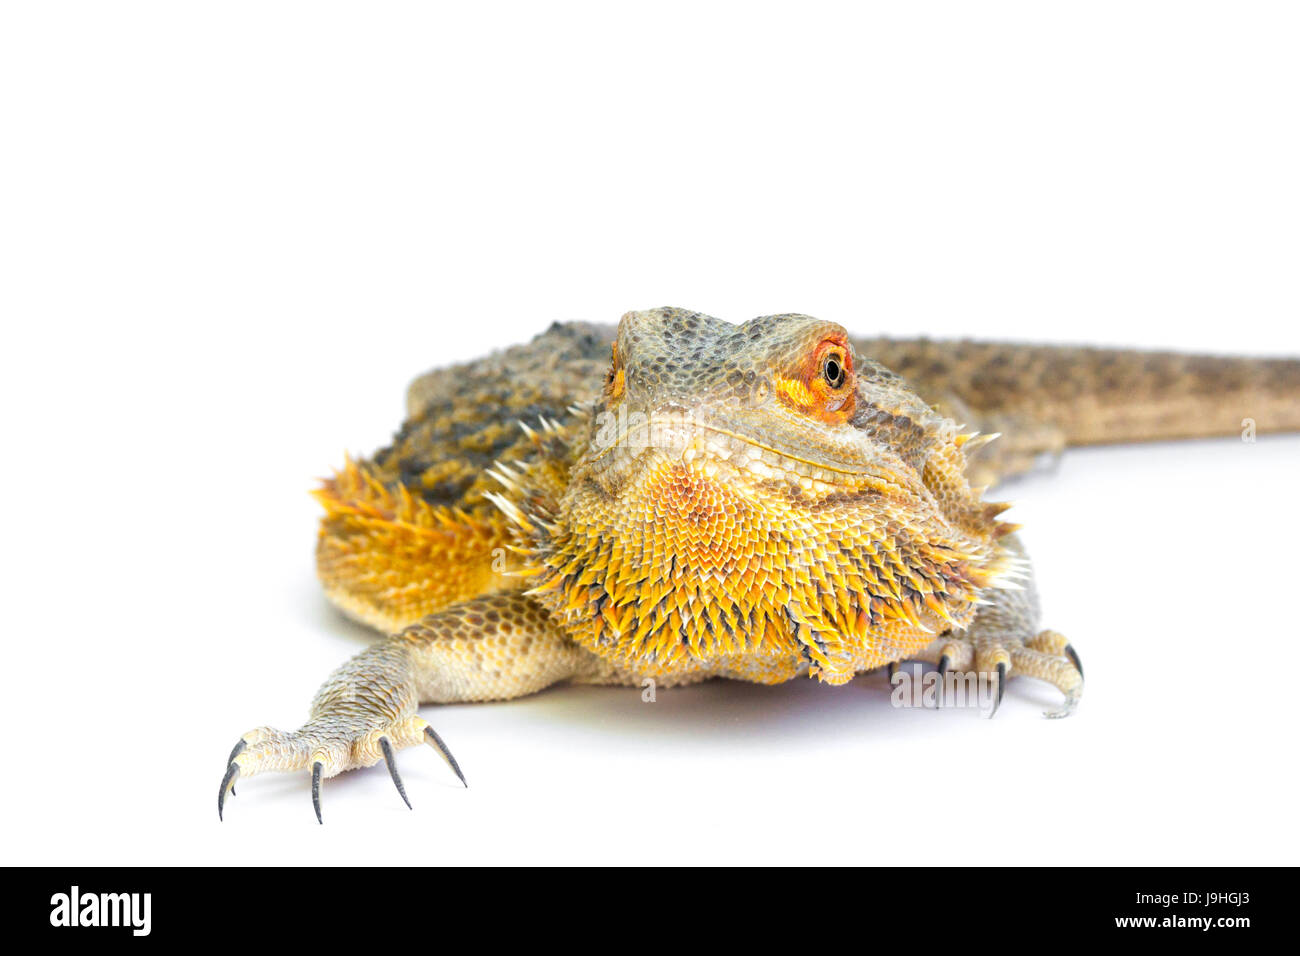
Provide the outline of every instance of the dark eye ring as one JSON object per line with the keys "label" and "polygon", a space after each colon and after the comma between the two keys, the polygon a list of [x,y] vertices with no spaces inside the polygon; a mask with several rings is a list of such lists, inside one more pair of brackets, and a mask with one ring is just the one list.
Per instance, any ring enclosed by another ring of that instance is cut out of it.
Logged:
{"label": "dark eye ring", "polygon": [[833,388],[839,389],[845,383],[846,373],[839,354],[833,353],[826,357],[823,367],[823,375],[827,383]]}

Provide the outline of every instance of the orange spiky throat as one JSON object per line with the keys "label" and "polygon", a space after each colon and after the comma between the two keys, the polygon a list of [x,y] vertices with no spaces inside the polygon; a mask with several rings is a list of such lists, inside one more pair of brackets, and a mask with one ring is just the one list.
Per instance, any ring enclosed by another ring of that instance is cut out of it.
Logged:
{"label": "orange spiky throat", "polygon": [[[612,493],[580,456],[568,456],[572,468],[531,468],[511,479],[513,494],[498,501],[517,524],[516,548],[524,557],[532,591],[577,643],[617,665],[655,675],[698,661],[724,666],[732,659],[769,658],[789,666],[772,668],[773,680],[789,677],[789,669],[806,665],[810,673],[833,684],[848,680],[855,672],[912,654],[945,630],[965,627],[973,619],[980,591],[1008,568],[998,537],[1008,528],[993,521],[999,507],[974,502],[959,472],[965,462],[956,443],[932,459],[934,474],[922,477],[882,451],[883,467],[826,484],[764,463],[756,473],[737,461],[646,449],[629,478]],[[955,491],[966,492],[960,500],[944,500]]]}

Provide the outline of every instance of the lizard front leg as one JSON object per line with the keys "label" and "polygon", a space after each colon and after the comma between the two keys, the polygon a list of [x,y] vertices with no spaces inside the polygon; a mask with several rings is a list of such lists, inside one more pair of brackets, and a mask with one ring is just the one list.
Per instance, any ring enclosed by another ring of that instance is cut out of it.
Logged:
{"label": "lizard front leg", "polygon": [[320,781],[351,769],[368,767],[385,760],[402,799],[410,806],[394,761],[394,751],[416,744],[429,743],[441,754],[464,784],[458,765],[436,732],[416,711],[420,704],[506,699],[530,694],[569,677],[587,676],[600,666],[596,658],[571,642],[551,622],[543,609],[518,592],[471,600],[432,614],[351,658],[325,681],[312,702],[308,722],[292,733],[263,726],[243,735],[232,752],[219,794],[218,809],[221,816],[226,795],[237,779],[268,771],[311,771],[313,804],[320,821]]}
{"label": "lizard front leg", "polygon": [[1013,536],[1006,541],[1024,560],[1025,574],[1015,587],[991,589],[973,623],[964,631],[952,631],[937,638],[919,655],[920,659],[937,665],[942,674],[973,671],[981,677],[997,677],[993,714],[1001,701],[1008,679],[1015,675],[1029,676],[1049,682],[1065,695],[1064,707],[1044,714],[1052,718],[1071,715],[1082,695],[1084,683],[1080,657],[1064,636],[1054,631],[1041,629],[1039,605],[1030,567],[1017,540]]}

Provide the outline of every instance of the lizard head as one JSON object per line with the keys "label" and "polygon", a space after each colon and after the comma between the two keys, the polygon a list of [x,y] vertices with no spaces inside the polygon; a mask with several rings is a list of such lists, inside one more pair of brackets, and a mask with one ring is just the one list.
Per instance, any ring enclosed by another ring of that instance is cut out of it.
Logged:
{"label": "lizard head", "polygon": [[621,320],[602,391],[549,496],[535,496],[524,539],[537,594],[580,644],[620,664],[671,672],[695,662],[748,668],[755,679],[782,679],[797,665],[829,681],[847,680],[856,669],[896,658],[899,645],[915,651],[944,630],[970,622],[979,590],[1009,568],[998,539],[1010,528],[994,520],[1001,506],[983,504],[964,479],[963,436],[889,371],[857,355],[843,327],[803,315],[766,316],[736,325],[677,308],[628,313]]}

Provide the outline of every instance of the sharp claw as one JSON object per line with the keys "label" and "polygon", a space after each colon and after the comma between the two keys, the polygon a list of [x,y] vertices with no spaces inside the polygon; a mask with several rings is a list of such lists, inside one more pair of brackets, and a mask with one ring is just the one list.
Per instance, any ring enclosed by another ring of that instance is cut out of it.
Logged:
{"label": "sharp claw", "polygon": [[891,661],[887,666],[887,680],[892,685],[892,679],[898,668],[898,661]]}
{"label": "sharp claw", "polygon": [[[247,743],[242,737],[232,750],[228,759],[228,766],[233,763],[236,757],[246,749]],[[236,795],[233,783],[232,781],[230,788],[230,793],[232,797]]]}
{"label": "sharp claw", "polygon": [[322,770],[322,764],[319,760],[313,763],[312,774],[312,799],[318,823],[323,824],[320,805],[320,786]]}
{"label": "sharp claw", "polygon": [[239,766],[232,761],[228,767],[221,784],[218,802],[219,820],[223,820],[224,801],[227,788],[230,788],[233,795],[233,783],[238,776],[240,771]]}
{"label": "sharp claw", "polygon": [[431,726],[425,725],[424,732],[431,745],[436,748],[463,784],[467,789],[467,782],[456,761],[441,738]]}
{"label": "sharp claw", "polygon": [[1065,653],[1071,660],[1079,674],[1081,679],[1085,676],[1078,653],[1069,643],[1064,648]]}
{"label": "sharp claw", "polygon": [[944,654],[940,658],[937,669],[941,681],[944,679],[951,663],[950,655]]}
{"label": "sharp claw", "polygon": [[390,774],[395,785],[408,809],[412,809],[396,766],[393,750],[390,742],[387,737],[380,737],[379,742]]}
{"label": "sharp claw", "polygon": [[1007,666],[1005,662],[999,662],[997,665],[998,681],[997,692],[993,709],[989,715],[990,718],[995,715],[1002,701],[1006,680],[1006,672]]}

